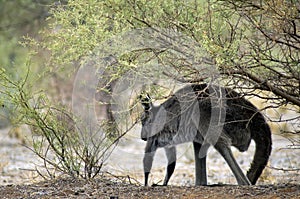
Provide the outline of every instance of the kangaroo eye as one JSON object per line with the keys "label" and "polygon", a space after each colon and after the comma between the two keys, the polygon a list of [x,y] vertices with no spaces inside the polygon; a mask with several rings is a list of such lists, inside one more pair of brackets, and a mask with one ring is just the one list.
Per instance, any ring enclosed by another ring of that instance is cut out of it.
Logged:
{"label": "kangaroo eye", "polygon": [[152,121],[153,117],[153,113],[151,112],[146,112],[142,114],[141,119],[143,125],[146,123],[148,123]]}

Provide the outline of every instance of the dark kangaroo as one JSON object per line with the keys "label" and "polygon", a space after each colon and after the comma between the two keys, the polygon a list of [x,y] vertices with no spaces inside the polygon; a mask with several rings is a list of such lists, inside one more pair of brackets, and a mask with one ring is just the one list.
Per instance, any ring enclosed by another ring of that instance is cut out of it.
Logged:
{"label": "dark kangaroo", "polygon": [[[224,109],[224,117],[219,136],[214,138],[214,147],[223,157],[232,171],[239,185],[254,185],[267,164],[272,148],[271,131],[263,116],[254,105],[236,92],[230,89],[216,86],[209,86],[206,84],[191,84],[179,90],[167,100],[159,106],[153,106],[149,97],[141,97],[141,102],[144,108],[144,113],[142,119],[142,129],[141,136],[143,140],[147,141],[143,162],[144,166],[145,182],[146,187],[148,184],[148,177],[151,169],[154,155],[158,147],[164,147],[168,161],[166,175],[163,184],[166,186],[174,171],[176,163],[176,145],[186,142],[193,142],[195,157],[195,163],[196,185],[207,185],[206,164],[206,153],[200,155],[200,151],[201,147],[209,147],[205,141],[206,134],[213,120],[217,120],[213,115],[213,111]],[[231,151],[230,146],[234,146],[241,152],[248,150],[250,143],[253,138],[256,146],[254,157],[246,176],[240,168],[235,159]],[[223,91],[224,95],[222,100],[224,101],[223,106],[212,106],[212,95],[213,92],[217,92],[217,90]]]}

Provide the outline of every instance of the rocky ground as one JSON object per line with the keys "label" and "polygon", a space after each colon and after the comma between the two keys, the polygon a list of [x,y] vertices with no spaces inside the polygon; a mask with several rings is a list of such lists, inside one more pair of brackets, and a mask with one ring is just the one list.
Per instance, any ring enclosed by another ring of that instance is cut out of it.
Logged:
{"label": "rocky ground", "polygon": [[[285,139],[279,136],[273,136],[273,150],[269,165],[264,172],[256,186],[237,186],[234,178],[230,170],[220,155],[211,149],[208,156],[208,180],[209,186],[194,187],[194,170],[193,155],[190,145],[182,145],[178,147],[178,162],[176,169],[168,187],[145,187],[140,183],[143,181],[142,162],[143,149],[145,144],[133,135],[130,135],[121,142],[108,161],[104,169],[113,175],[106,174],[90,181],[77,180],[65,178],[49,181],[43,181],[34,170],[36,165],[41,163],[32,153],[21,144],[20,138],[12,137],[8,135],[8,129],[0,130],[0,155],[1,159],[0,164],[0,197],[3,198],[300,198],[300,171],[297,170],[300,166],[298,159],[300,154],[299,150],[286,149],[290,143]],[[155,158],[150,183],[160,184],[163,178],[166,163],[163,150],[159,150]],[[247,153],[240,153],[234,150],[234,154],[238,162],[244,171],[248,169],[253,155],[254,147],[252,145]]]}

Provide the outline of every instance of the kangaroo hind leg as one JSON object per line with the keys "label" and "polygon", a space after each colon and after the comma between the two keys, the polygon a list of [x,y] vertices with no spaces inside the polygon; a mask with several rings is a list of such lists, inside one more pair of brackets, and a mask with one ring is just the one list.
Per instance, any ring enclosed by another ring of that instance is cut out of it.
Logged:
{"label": "kangaroo hind leg", "polygon": [[217,142],[215,146],[216,150],[221,154],[229,166],[235,176],[236,179],[239,185],[251,185],[251,184],[249,180],[245,175],[237,163],[233,155],[231,150],[227,145],[223,143]]}

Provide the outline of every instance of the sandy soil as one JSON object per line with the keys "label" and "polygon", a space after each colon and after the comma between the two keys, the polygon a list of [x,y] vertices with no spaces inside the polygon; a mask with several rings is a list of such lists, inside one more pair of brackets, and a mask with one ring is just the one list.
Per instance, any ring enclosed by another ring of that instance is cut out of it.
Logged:
{"label": "sandy soil", "polygon": [[[124,177],[100,176],[96,179],[90,181],[78,180],[64,178],[51,181],[41,181],[34,170],[36,165],[41,163],[30,150],[26,149],[21,143],[20,139],[9,135],[8,129],[0,130],[0,155],[1,159],[0,164],[0,194],[1,198],[176,198],[269,198],[300,198],[300,171],[283,171],[281,168],[289,169],[300,168],[300,163],[298,160],[300,154],[299,150],[285,149],[289,142],[280,136],[273,136],[273,150],[269,166],[262,175],[257,186],[236,186],[236,181],[222,157],[212,149],[208,155],[208,180],[209,186],[194,187],[194,171],[193,154],[190,145],[182,145],[178,147],[178,163],[175,170],[168,187],[145,187],[139,182],[143,182],[142,162],[143,150],[145,143],[141,141],[133,135],[130,135],[122,141],[106,164],[104,171],[108,171],[116,176],[126,176]],[[161,183],[165,172],[165,159],[163,150],[159,150],[155,158],[155,162],[150,179],[150,184],[157,183]],[[253,155],[254,147],[252,145],[247,153],[240,153],[234,150],[234,154],[242,169],[246,171],[249,167]]]}

